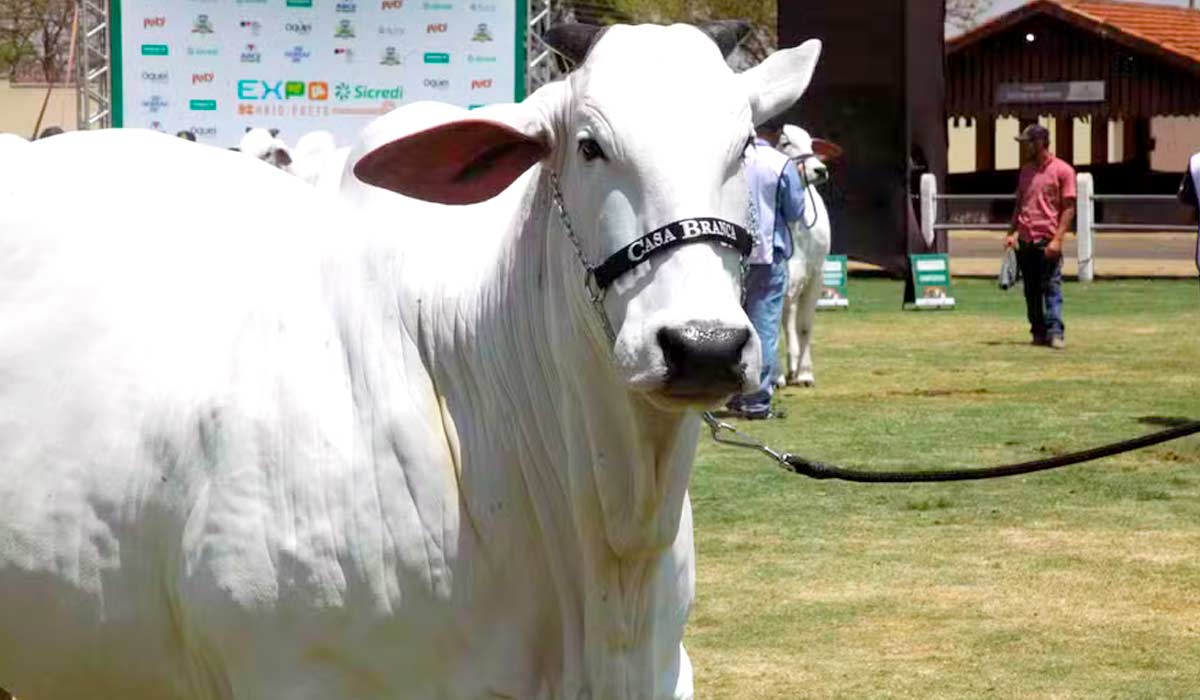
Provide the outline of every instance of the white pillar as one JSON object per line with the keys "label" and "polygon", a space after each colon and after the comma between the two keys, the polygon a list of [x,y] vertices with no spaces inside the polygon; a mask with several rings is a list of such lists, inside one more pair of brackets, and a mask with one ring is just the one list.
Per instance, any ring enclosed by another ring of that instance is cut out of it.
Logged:
{"label": "white pillar", "polygon": [[931,173],[924,173],[920,179],[920,198],[921,232],[928,250],[934,249],[935,231],[934,227],[937,220],[937,183],[936,176]]}
{"label": "white pillar", "polygon": [[1095,222],[1094,183],[1091,173],[1078,173],[1077,180],[1076,220],[1078,278],[1081,283],[1090,283],[1094,276],[1094,226]]}

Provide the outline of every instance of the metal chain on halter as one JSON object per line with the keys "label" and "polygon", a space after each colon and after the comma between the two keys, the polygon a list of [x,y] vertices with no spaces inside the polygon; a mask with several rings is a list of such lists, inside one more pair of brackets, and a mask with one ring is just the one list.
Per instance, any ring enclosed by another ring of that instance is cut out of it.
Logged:
{"label": "metal chain on halter", "polygon": [[578,259],[585,272],[584,288],[588,295],[591,303],[597,312],[610,342],[615,342],[616,336],[603,304],[605,296],[605,290],[598,285],[595,274],[595,269],[587,260],[580,242],[575,232],[565,205],[556,172],[552,168],[549,172],[553,199],[558,212],[560,220],[568,238],[575,250]]}

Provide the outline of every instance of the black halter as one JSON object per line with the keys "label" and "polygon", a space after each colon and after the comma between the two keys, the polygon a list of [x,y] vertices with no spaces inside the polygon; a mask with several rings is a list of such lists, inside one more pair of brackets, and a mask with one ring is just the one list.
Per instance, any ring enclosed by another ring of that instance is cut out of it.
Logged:
{"label": "black halter", "polygon": [[590,270],[598,287],[603,290],[608,288],[617,278],[653,257],[685,244],[710,241],[735,249],[743,256],[749,255],[755,240],[743,227],[726,220],[708,217],[681,219],[657,229],[634,241],[610,256],[603,262]]}
{"label": "black halter", "polygon": [[[549,174],[552,195],[564,230],[585,273],[584,286],[610,341],[615,341],[616,335],[603,304],[607,290],[618,277],[658,255],[682,245],[701,242],[711,242],[737,250],[743,261],[753,248],[754,238],[744,227],[729,221],[713,217],[701,217],[682,219],[650,232],[615,252],[598,265],[589,264],[566,209],[556,173],[550,169]],[[758,226],[752,197],[749,208],[749,219],[752,227]]]}

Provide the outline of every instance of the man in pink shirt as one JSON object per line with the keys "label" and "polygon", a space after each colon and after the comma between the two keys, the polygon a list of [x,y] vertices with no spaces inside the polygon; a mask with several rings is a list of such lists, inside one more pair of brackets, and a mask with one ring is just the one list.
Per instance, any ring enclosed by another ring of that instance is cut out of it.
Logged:
{"label": "man in pink shirt", "polygon": [[1049,152],[1049,131],[1036,123],[1024,129],[1017,139],[1021,145],[1022,164],[1016,197],[1017,202],[1005,243],[1005,247],[1017,247],[1017,257],[1024,283],[1024,291],[1033,344],[1061,349],[1065,347],[1065,326],[1062,320],[1062,248],[1064,238],[1074,219],[1076,196],[1076,176],[1074,168]]}

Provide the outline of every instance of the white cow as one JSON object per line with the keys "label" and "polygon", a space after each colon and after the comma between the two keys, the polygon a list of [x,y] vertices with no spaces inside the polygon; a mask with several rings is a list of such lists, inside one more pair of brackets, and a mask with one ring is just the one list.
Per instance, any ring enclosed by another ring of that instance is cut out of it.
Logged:
{"label": "white cow", "polygon": [[292,162],[291,154],[285,142],[278,138],[278,131],[274,129],[269,130],[264,128],[247,128],[241,139],[237,151],[287,171]]}
{"label": "white cow", "polygon": [[290,149],[291,163],[287,170],[309,184],[316,186],[323,172],[329,169],[331,161],[338,149],[335,139],[332,133],[322,130],[317,130],[305,134],[298,139],[294,147]]}
{"label": "white cow", "polygon": [[[694,563],[687,485],[701,422],[696,413],[756,384],[760,345],[739,305],[739,253],[710,241],[672,247],[620,276],[598,306],[590,302],[579,256],[552,201],[555,181],[584,258],[593,263],[667,222],[710,216],[745,226],[749,196],[740,158],[753,127],[791,105],[807,87],[821,47],[817,41],[777,53],[753,70],[734,76],[710,41],[693,27],[617,26],[603,34],[577,72],[516,104],[468,111],[415,104],[381,120],[381,127],[409,126],[386,140],[369,128],[353,163],[360,180],[428,201],[360,189],[370,220],[290,176],[235,154],[140,130],[77,133],[0,152],[0,565],[0,684],[22,698],[320,700],[349,698],[580,700],[692,697],[691,667],[680,643],[693,595]],[[94,213],[113,212],[99,228]]]}
{"label": "white cow", "polygon": [[794,243],[794,253],[789,262],[789,283],[783,310],[783,321],[788,357],[787,374],[776,376],[776,386],[795,385],[811,387],[815,382],[811,349],[812,333],[818,301],[822,291],[822,267],[831,245],[831,224],[825,204],[815,185],[828,179],[828,171],[824,160],[828,151],[814,153],[814,141],[804,129],[792,124],[786,124],[778,148],[796,162],[806,184],[806,207],[803,220],[790,226]]}

